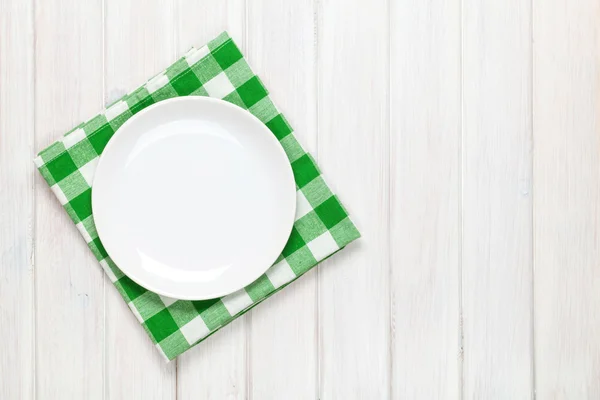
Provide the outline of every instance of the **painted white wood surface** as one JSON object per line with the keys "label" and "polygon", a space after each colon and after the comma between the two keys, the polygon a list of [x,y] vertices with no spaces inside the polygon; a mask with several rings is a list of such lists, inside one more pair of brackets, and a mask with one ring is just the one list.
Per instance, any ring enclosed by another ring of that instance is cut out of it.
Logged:
{"label": "painted white wood surface", "polygon": [[319,165],[335,191],[344,201],[363,236],[361,240],[323,263],[319,271],[320,398],[388,398],[390,393],[390,360],[389,223],[389,89],[388,85],[389,63],[388,7],[386,1],[324,0],[319,3],[318,14],[318,145]]}
{"label": "painted white wood surface", "polygon": [[533,125],[534,159],[533,180],[535,308],[535,377],[537,398],[600,399],[600,244],[598,234],[600,227],[600,131],[598,121],[600,106],[600,3],[588,0],[575,2],[563,0],[534,1],[533,35],[535,42],[533,50]]}
{"label": "painted white wood surface", "polygon": [[34,213],[34,165],[24,155],[34,153],[34,52],[33,1],[12,0],[0,3],[0,203],[0,341],[5,343],[0,346],[0,399],[30,399],[34,393],[34,336],[35,332],[34,309],[33,251]]}
{"label": "painted white wood surface", "polygon": [[460,57],[460,1],[440,1],[424,2],[412,0],[392,3],[391,18],[390,120],[391,124],[391,217],[392,365],[392,397],[402,399],[458,399],[460,390],[460,336],[459,313],[460,271],[460,118],[461,114]]}
{"label": "painted white wood surface", "polygon": [[[598,130],[600,53],[598,19],[600,3],[594,0],[507,1],[313,0],[286,2],[271,0],[124,0],[0,0],[0,399],[118,399],[141,398],[174,399],[483,399],[595,399],[600,397],[600,261],[597,232],[600,222],[600,139]],[[311,151],[362,231],[364,237],[297,282],[172,363],[165,364],[119,297],[32,164],[33,155],[67,130],[157,72],[193,46],[200,46],[224,29],[234,37],[294,127],[302,144]]]}
{"label": "painted white wood surface", "polygon": [[463,396],[469,399],[527,399],[533,396],[532,297],[532,191],[531,58],[531,6],[529,2],[514,0],[500,2],[471,0],[464,0],[462,19],[463,88],[462,119],[462,315],[464,359],[463,370]]}

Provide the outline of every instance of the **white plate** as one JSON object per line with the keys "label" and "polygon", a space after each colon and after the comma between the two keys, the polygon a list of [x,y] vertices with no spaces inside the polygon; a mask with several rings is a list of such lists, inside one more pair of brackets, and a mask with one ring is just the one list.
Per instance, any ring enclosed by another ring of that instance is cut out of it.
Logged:
{"label": "white plate", "polygon": [[98,234],[108,254],[122,271],[141,286],[167,297],[192,300],[215,298],[231,293],[253,282],[271,266],[281,252],[291,232],[296,207],[294,178],[289,161],[274,135],[253,115],[230,103],[204,97],[181,97],[160,102],[138,113],[121,126],[106,146],[96,169],[92,193],[92,210]]}

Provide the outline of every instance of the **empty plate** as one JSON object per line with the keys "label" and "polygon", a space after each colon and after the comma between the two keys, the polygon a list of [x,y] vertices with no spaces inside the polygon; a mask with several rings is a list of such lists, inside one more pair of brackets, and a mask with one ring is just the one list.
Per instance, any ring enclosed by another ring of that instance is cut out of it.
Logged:
{"label": "empty plate", "polygon": [[121,126],[109,142],[99,161],[93,182],[92,201],[93,216],[100,239],[111,258],[124,273],[140,285],[161,295],[179,299],[198,300],[219,297],[233,292],[253,282],[271,266],[283,249],[292,229],[296,204],[294,179],[290,164],[279,142],[263,123],[248,112],[230,103],[205,97],[181,97],[163,101],[144,109]]}

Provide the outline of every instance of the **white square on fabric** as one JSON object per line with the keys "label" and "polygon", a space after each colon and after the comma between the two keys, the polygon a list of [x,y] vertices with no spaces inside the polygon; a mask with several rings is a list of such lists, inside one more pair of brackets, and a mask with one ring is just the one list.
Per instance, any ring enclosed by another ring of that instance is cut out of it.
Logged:
{"label": "white square on fabric", "polygon": [[155,346],[155,348],[157,348],[159,352],[165,360],[169,361],[169,359],[166,355],[162,348],[161,349],[160,343],[156,343]]}
{"label": "white square on fabric", "polygon": [[297,197],[296,210],[295,221],[299,220],[301,218],[308,213],[314,209],[312,207],[304,195],[301,190],[298,190],[297,192],[296,199]]}
{"label": "white square on fabric", "polygon": [[114,119],[123,113],[127,111],[128,111],[129,107],[125,101],[119,101],[113,105],[105,111],[105,116],[108,122]]}
{"label": "white square on fabric", "polygon": [[190,52],[190,53],[185,56],[187,62],[190,67],[196,63],[209,54],[209,50],[208,46],[205,46],[201,48]]}
{"label": "white square on fabric", "polygon": [[228,295],[222,299],[223,304],[229,312],[231,316],[234,316],[252,304],[252,300],[244,288],[233,293]]}
{"label": "white square on fabric", "polygon": [[268,278],[276,289],[282,286],[287,283],[291,282],[296,276],[286,260],[284,259],[279,262],[271,267],[266,273]]}
{"label": "white square on fabric", "polygon": [[79,171],[89,186],[91,187],[99,159],[99,157],[96,158],[90,161],[83,166],[79,168]]}
{"label": "white square on fabric", "polygon": [[105,260],[99,261],[105,272],[108,276],[112,283],[116,282],[117,280],[116,276],[115,275],[108,264],[109,263]]}
{"label": "white square on fabric", "polygon": [[76,224],[76,226],[79,231],[84,238],[85,239],[86,243],[90,243],[92,240],[92,239],[84,226],[82,222],[80,222]]}
{"label": "white square on fabric", "polygon": [[86,135],[84,130],[80,128],[79,128],[69,134],[62,139],[63,144],[67,150],[73,146],[78,143],[82,140],[86,138]]}
{"label": "white square on fabric", "polygon": [[201,317],[198,316],[179,329],[187,341],[190,345],[207,336],[211,332]]}
{"label": "white square on fabric", "polygon": [[170,297],[165,297],[161,295],[159,295],[159,297],[166,307],[170,306],[171,305],[177,301],[177,299],[169,298]]}
{"label": "white square on fabric", "polygon": [[133,302],[129,302],[128,305],[130,309],[136,317],[141,324],[145,323],[143,318],[135,306]]}
{"label": "white square on fabric", "polygon": [[68,203],[68,200],[66,196],[62,191],[58,184],[53,184],[55,185],[51,186],[51,189],[55,195],[58,199],[61,205],[64,205]]}
{"label": "white square on fabric", "polygon": [[208,93],[210,97],[222,99],[235,90],[235,89],[224,72],[222,72],[202,86]]}
{"label": "white square on fabric", "polygon": [[149,93],[153,93],[168,84],[169,80],[167,76],[163,74],[161,74],[150,80],[146,85],[146,89],[147,89]]}
{"label": "white square on fabric", "polygon": [[327,231],[321,235],[307,244],[310,250],[317,261],[320,261],[331,254],[340,249],[332,236],[329,231]]}

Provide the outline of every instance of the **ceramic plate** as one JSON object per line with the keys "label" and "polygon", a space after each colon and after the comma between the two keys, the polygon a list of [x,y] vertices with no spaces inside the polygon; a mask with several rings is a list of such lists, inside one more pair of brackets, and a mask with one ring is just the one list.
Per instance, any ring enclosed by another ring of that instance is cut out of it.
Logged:
{"label": "ceramic plate", "polygon": [[181,97],[160,102],[139,112],[118,129],[102,154],[94,178],[92,194],[93,215],[99,236],[108,254],[122,271],[141,286],[164,296],[180,299],[197,300],[219,297],[233,292],[253,282],[271,266],[281,252],[291,232],[295,211],[295,183],[290,164],[279,142],[263,123],[247,111],[224,101],[203,97]]}

